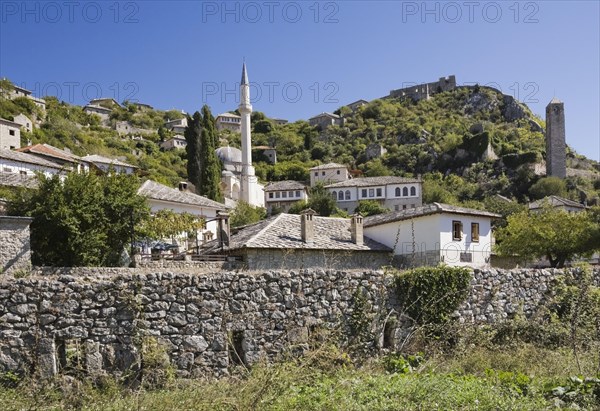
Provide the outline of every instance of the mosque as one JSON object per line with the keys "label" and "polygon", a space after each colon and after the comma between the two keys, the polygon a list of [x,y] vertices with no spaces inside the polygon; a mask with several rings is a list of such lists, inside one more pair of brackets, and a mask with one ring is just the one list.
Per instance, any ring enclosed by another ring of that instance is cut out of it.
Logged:
{"label": "mosque", "polygon": [[251,120],[252,106],[250,103],[250,87],[245,62],[242,69],[242,76],[240,86],[240,104],[238,108],[241,116],[241,150],[233,147],[221,147],[216,150],[216,154],[223,164],[223,169],[221,179],[221,188],[227,205],[241,200],[255,206],[264,207],[264,186],[258,183],[252,163],[251,126]]}

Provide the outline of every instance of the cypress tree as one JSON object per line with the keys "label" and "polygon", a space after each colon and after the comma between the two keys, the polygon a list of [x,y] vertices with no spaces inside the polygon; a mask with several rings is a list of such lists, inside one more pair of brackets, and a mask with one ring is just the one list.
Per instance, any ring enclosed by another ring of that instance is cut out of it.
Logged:
{"label": "cypress tree", "polygon": [[202,125],[200,141],[201,145],[201,163],[200,178],[199,193],[215,201],[223,201],[223,197],[220,188],[221,166],[220,162],[215,152],[217,141],[217,135],[215,129],[214,119],[208,106],[204,105],[202,109]]}
{"label": "cypress tree", "polygon": [[201,159],[201,142],[202,120],[201,114],[196,111],[193,116],[194,117],[187,116],[188,125],[184,133],[184,137],[187,144],[186,148],[188,180],[199,190],[201,183],[201,170],[202,166]]}

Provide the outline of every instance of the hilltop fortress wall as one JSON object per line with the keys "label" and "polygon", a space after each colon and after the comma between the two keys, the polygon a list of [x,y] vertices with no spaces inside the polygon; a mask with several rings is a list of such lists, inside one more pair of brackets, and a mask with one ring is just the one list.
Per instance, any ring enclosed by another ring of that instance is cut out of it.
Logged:
{"label": "hilltop fortress wall", "polygon": [[[18,280],[5,274],[0,281],[0,372],[12,372],[46,378],[63,371],[92,376],[104,374],[139,377],[148,365],[147,355],[159,347],[165,354],[167,363],[182,377],[216,377],[227,375],[234,364],[250,365],[262,360],[273,361],[290,352],[302,352],[322,329],[337,330],[341,336],[351,337],[353,330],[353,312],[368,321],[368,331],[377,341],[374,352],[383,347],[392,348],[401,343],[406,331],[389,320],[399,316],[399,308],[392,285],[392,278],[379,271],[310,270],[274,272],[139,273],[133,269],[71,268],[37,272]],[[509,318],[519,311],[530,317],[545,298],[559,270],[502,270],[474,270],[469,298],[455,314],[461,323],[493,323]],[[600,276],[597,269],[596,282]]]}

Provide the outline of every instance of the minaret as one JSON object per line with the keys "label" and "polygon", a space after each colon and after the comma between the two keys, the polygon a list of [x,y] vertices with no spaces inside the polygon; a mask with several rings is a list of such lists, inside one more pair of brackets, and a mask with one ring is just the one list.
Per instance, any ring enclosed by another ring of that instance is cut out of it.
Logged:
{"label": "minaret", "polygon": [[248,203],[252,203],[252,195],[251,188],[256,184],[257,180],[255,176],[255,171],[252,165],[251,144],[251,122],[250,118],[252,111],[252,107],[250,103],[250,94],[249,85],[245,62],[244,61],[240,89],[240,104],[238,108],[241,116],[241,134],[242,156],[242,166],[240,195],[240,199]]}
{"label": "minaret", "polygon": [[562,178],[566,178],[566,153],[564,103],[554,97],[546,108],[546,175]]}

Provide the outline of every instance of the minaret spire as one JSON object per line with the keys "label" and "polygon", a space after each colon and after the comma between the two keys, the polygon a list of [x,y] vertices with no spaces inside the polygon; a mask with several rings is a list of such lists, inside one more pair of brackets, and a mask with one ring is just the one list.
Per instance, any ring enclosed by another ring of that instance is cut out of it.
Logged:
{"label": "minaret spire", "polygon": [[247,73],[246,65],[244,60],[240,88],[240,104],[238,108],[241,118],[241,132],[242,154],[242,166],[240,198],[241,200],[251,204],[253,203],[252,187],[256,186],[257,180],[255,176],[255,171],[252,165],[251,146],[251,125],[250,116],[252,112],[252,107],[250,101],[250,90]]}

